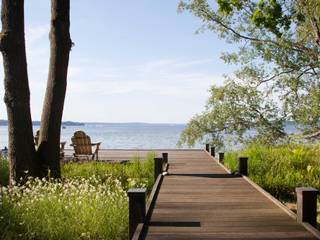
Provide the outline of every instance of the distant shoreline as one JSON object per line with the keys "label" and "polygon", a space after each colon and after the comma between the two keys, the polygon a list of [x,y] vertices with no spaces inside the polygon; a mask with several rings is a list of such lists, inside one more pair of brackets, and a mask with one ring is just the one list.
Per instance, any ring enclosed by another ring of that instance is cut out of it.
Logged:
{"label": "distant shoreline", "polygon": [[156,123],[138,122],[86,122],[83,124],[90,125],[120,125],[135,126],[142,125],[140,126],[149,125],[157,125],[162,126],[160,125],[166,126],[170,125],[177,126],[184,126],[187,124],[185,123]]}
{"label": "distant shoreline", "polygon": [[[63,121],[62,124],[62,126],[75,126],[94,125],[115,125],[134,126],[144,126],[148,125],[161,126],[166,126],[170,125],[175,126],[184,126],[187,124],[185,123],[158,123],[138,122],[85,122],[67,121]],[[0,126],[8,126],[8,121],[6,120],[0,119]],[[35,126],[40,126],[40,121],[34,121],[31,123]]]}
{"label": "distant shoreline", "polygon": [[[63,121],[61,125],[62,126],[76,126],[95,125],[100,125],[119,126],[171,126],[185,126],[188,124],[186,123],[158,123],[154,122],[150,123],[146,122],[86,122],[68,121]],[[0,119],[0,126],[8,126],[8,121],[6,120]],[[295,121],[287,121],[286,120],[285,125],[295,125]],[[33,126],[40,126],[40,121],[34,121],[32,122]]]}
{"label": "distant shoreline", "polygon": [[[84,123],[78,122],[68,121],[64,121],[66,122],[62,122],[62,126],[83,126],[86,124]],[[8,126],[8,121],[6,120],[0,120],[0,126]],[[40,121],[34,121],[31,123],[35,126],[40,126]]]}

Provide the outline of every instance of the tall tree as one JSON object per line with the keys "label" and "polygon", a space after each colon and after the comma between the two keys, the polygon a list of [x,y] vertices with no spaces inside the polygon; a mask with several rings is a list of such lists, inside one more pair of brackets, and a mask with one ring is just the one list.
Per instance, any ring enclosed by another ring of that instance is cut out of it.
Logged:
{"label": "tall tree", "polygon": [[48,80],[41,120],[39,154],[41,162],[42,174],[46,177],[49,173],[51,177],[60,177],[60,168],[59,153],[61,125],[67,82],[67,74],[69,59],[69,54],[71,50],[72,44],[70,36],[70,0],[51,0],[51,19],[50,42],[50,60]]}
{"label": "tall tree", "polygon": [[[235,64],[239,67],[232,78],[228,79],[223,87],[218,91],[226,94],[217,96],[217,91],[213,91],[209,102],[216,101],[227,107],[236,103],[241,105],[243,111],[250,113],[250,121],[237,121],[236,134],[242,135],[243,129],[247,130],[252,127],[263,129],[257,129],[261,136],[267,134],[269,139],[275,139],[283,136],[281,127],[286,120],[294,120],[299,128],[306,134],[314,133],[320,130],[320,78],[320,0],[216,0],[215,5],[212,1],[202,0],[184,0],[180,2],[179,9],[189,11],[203,21],[203,28],[217,33],[221,39],[240,48],[237,52],[223,53],[222,58],[227,64]],[[202,116],[201,126],[210,120],[211,124],[216,122],[215,118],[220,116],[211,114],[211,119],[204,117],[216,110],[216,104],[208,104],[206,111],[192,120],[198,119]],[[201,138],[191,130],[195,123],[193,120],[181,137],[181,142],[190,142]],[[261,100],[249,102],[247,94],[255,95],[256,91]],[[236,112],[228,114],[227,122],[234,122],[237,108],[230,108]],[[222,131],[223,127],[215,125],[214,131]],[[202,137],[211,133],[208,131],[203,131]],[[222,136],[214,134],[213,139],[218,140],[217,136]],[[277,128],[270,128],[276,122]],[[273,117],[265,118],[264,113]],[[237,94],[236,99],[229,94]]]}
{"label": "tall tree", "polygon": [[3,59],[5,78],[4,77],[5,93],[4,99],[7,110],[9,138],[9,151],[8,156],[10,164],[10,179],[16,181],[28,174],[32,175],[36,174],[35,149],[33,138],[32,123],[30,111],[30,96],[28,80],[24,30],[24,0],[2,0],[1,18],[2,24],[2,30],[0,38],[0,49],[3,55]]}
{"label": "tall tree", "polygon": [[285,115],[281,114],[278,109],[274,100],[270,99],[264,97],[264,93],[256,88],[242,85],[233,81],[227,81],[223,87],[212,86],[210,93],[211,95],[206,105],[206,109],[200,114],[193,117],[189,122],[186,128],[181,134],[179,144],[182,145],[186,143],[191,146],[198,141],[210,142],[216,146],[220,147],[227,142],[237,143],[248,140],[247,136],[253,138],[253,135],[248,135],[248,129],[255,129],[254,141],[258,140],[263,143],[272,143],[286,136],[284,129],[284,125]]}

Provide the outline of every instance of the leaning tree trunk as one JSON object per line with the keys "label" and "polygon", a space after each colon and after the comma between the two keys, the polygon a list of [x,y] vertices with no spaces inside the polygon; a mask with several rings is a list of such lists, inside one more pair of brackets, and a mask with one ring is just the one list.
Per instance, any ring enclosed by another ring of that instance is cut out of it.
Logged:
{"label": "leaning tree trunk", "polygon": [[50,42],[50,47],[51,45],[49,72],[47,86],[43,108],[41,121],[39,154],[42,168],[42,173],[43,175],[57,178],[60,177],[60,164],[59,160],[60,148],[60,135],[61,125],[67,81],[67,74],[69,58],[69,53],[72,47],[72,43],[69,30],[70,26],[70,0],[51,0],[51,19]]}
{"label": "leaning tree trunk", "polygon": [[10,180],[19,181],[21,177],[28,175],[35,175],[36,162],[35,153],[35,148],[33,138],[32,123],[30,111],[30,96],[28,80],[26,54],[25,47],[24,24],[24,0],[2,0],[1,18],[2,24],[2,30],[0,38],[0,47],[3,57],[5,94],[4,99],[7,110],[9,139],[8,148],[9,149],[8,156],[10,164]]}

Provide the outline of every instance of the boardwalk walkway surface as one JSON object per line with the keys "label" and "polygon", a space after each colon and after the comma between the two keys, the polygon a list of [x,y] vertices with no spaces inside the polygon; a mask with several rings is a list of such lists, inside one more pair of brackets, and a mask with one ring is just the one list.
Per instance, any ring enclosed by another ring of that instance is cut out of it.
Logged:
{"label": "boardwalk walkway surface", "polygon": [[316,239],[312,234],[299,224],[282,209],[259,191],[242,177],[235,177],[231,175],[215,161],[204,151],[169,151],[169,175],[165,176],[150,220],[146,239],[173,239],[177,240],[182,239]]}
{"label": "boardwalk walkway surface", "polygon": [[160,155],[163,151],[169,153],[169,174],[164,177],[150,220],[147,224],[147,230],[145,238],[149,240],[168,240],[173,239],[177,240],[196,239],[299,239],[318,239],[303,226],[297,223],[291,215],[243,177],[238,177],[230,174],[204,150],[167,150],[106,150],[101,152],[102,160],[113,160],[117,161],[130,160],[134,156],[144,157],[149,152],[156,152]]}

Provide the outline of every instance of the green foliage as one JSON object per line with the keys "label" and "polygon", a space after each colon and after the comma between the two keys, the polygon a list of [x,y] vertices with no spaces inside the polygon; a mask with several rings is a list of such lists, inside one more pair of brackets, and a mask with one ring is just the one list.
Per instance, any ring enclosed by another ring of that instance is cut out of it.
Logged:
{"label": "green foliage", "polygon": [[238,0],[217,0],[217,2],[219,6],[219,11],[227,15],[231,13],[235,7],[238,11],[239,10],[242,8],[242,1]]}
{"label": "green foliage", "polygon": [[[320,108],[319,109],[320,97],[320,83],[316,83],[318,84],[311,84],[312,87],[311,87],[309,91],[303,94],[301,94],[299,101],[295,103],[297,107],[292,110],[294,117],[296,119],[303,129],[305,133],[312,133],[318,130],[319,130]],[[306,114],[306,110],[308,113],[310,114]],[[294,101],[294,99],[291,100]]]}
{"label": "green foliage", "polygon": [[0,239],[58,239],[128,239],[128,201],[126,191],[132,187],[145,187],[150,191],[153,184],[153,160],[154,154],[149,154],[145,160],[140,162],[137,157],[132,163],[122,164],[118,163],[110,164],[93,162],[83,163],[82,164],[74,163],[67,164],[62,167],[63,179],[59,180],[48,179],[37,179],[29,178],[24,185],[14,185],[9,188],[3,186],[0,190],[0,230],[1,234]]}
{"label": "green foliage", "polygon": [[225,165],[233,171],[237,169],[237,160],[240,155],[248,157],[249,177],[260,186],[269,192],[277,198],[284,201],[294,201],[295,187],[313,187],[320,190],[320,161],[319,157],[320,151],[320,145],[305,145],[289,144],[274,146],[268,146],[257,144],[253,144],[238,152],[230,152],[225,155]]}
{"label": "green foliage", "polygon": [[4,157],[1,156],[0,159],[0,186],[2,185],[4,186],[8,184],[9,176],[9,167],[8,160]]}
{"label": "green foliage", "polygon": [[127,182],[134,182],[139,185],[143,185],[147,187],[148,190],[151,190],[154,181],[153,170],[154,165],[153,160],[156,154],[151,153],[146,156],[146,160],[142,161],[137,157],[131,161],[127,163],[122,164],[116,163],[112,163],[108,164],[101,162],[91,162],[75,164],[76,163],[70,163],[63,165],[62,170],[62,175],[63,179],[76,178],[89,178],[94,175],[99,177],[103,180],[106,176],[110,174],[117,177],[117,178],[121,183],[123,188],[126,190],[131,187]]}
{"label": "green foliage", "polygon": [[187,143],[189,145],[193,145],[198,141],[202,141],[209,142],[218,147],[222,146],[228,136],[233,136],[233,141],[243,141],[247,130],[253,128],[257,130],[257,134],[252,136],[255,140],[259,139],[260,142],[269,143],[274,142],[285,135],[283,128],[283,117],[279,117],[278,110],[275,104],[272,100],[265,99],[262,92],[253,87],[244,86],[240,85],[233,81],[229,81],[222,87],[211,86],[211,95],[206,105],[206,109],[203,113],[192,118],[182,133],[180,139],[179,144]]}
{"label": "green foliage", "polygon": [[[320,76],[320,63],[319,59],[320,47],[320,1],[316,0],[217,0],[215,4],[205,0],[182,0],[179,5],[179,11],[188,11],[202,20],[203,25],[201,29],[207,29],[216,33],[223,40],[238,47],[238,51],[229,53],[223,53],[222,58],[227,64],[236,64],[238,68],[233,77],[228,78],[222,87],[212,87],[211,95],[205,111],[191,119],[180,140],[180,144],[185,143],[191,145],[198,140],[202,140],[221,143],[221,135],[227,130],[239,138],[243,138],[243,132],[253,127],[258,131],[259,141],[271,143],[275,140],[283,137],[282,128],[284,121],[294,120],[305,134],[320,131],[320,107],[319,102]],[[228,123],[223,126],[222,121]],[[225,125],[231,130],[225,129]],[[222,111],[231,111],[226,113]]]}
{"label": "green foliage", "polygon": [[31,179],[23,186],[14,186],[10,189],[2,188],[1,193],[0,218],[0,228],[2,239],[127,239],[127,212],[128,206],[126,194],[119,183],[111,176],[103,181],[97,177],[93,176],[88,179],[66,180],[62,182]]}
{"label": "green foliage", "polygon": [[258,27],[263,27],[267,29],[271,32],[275,34],[276,36],[281,37],[281,28],[288,30],[291,24],[290,16],[289,16],[283,11],[281,3],[276,0],[261,0],[257,3],[253,2],[249,3],[244,1],[238,0],[216,0],[219,8],[219,12],[223,13],[226,15],[230,15],[236,11],[240,11],[247,6],[251,6],[251,10],[252,10],[250,18],[251,22]]}

